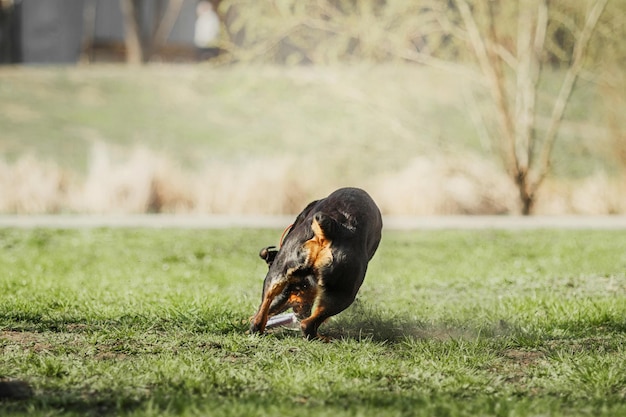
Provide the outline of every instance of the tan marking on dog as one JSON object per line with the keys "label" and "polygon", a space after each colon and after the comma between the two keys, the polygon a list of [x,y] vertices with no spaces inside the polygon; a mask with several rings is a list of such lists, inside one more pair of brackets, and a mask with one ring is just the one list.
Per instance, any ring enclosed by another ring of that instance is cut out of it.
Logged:
{"label": "tan marking on dog", "polygon": [[287,280],[284,280],[274,284],[266,293],[261,306],[258,312],[253,318],[253,322],[259,329],[262,334],[265,328],[268,318],[271,304],[275,297],[279,295],[283,291],[287,284]]}
{"label": "tan marking on dog", "polygon": [[304,247],[308,252],[306,264],[310,266],[315,270],[318,270],[332,263],[333,259],[331,248],[332,241],[326,237],[318,222],[314,219],[311,226],[315,236],[304,243]]}

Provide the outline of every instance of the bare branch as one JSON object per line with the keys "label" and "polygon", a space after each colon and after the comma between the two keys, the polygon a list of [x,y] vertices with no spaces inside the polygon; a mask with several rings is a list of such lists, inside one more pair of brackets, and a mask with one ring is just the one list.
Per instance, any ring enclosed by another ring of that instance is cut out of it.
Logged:
{"label": "bare branch", "polygon": [[548,23],[548,0],[539,0],[537,7],[536,23],[533,48],[532,54],[533,58],[533,66],[531,69],[531,87],[532,113],[530,113],[532,130],[529,140],[527,154],[528,163],[529,169],[533,164],[536,132],[535,127],[535,121],[536,113],[535,109],[538,90],[538,83],[542,67],[542,54],[544,49],[546,38]]}
{"label": "bare branch", "polygon": [[397,56],[407,61],[417,63],[458,75],[473,80],[478,74],[474,71],[469,71],[465,66],[437,58],[429,54],[406,48],[406,49],[398,52]]}
{"label": "bare branch", "polygon": [[586,22],[580,35],[575,44],[573,54],[573,60],[565,75],[562,85],[554,105],[547,132],[546,133],[540,155],[537,177],[532,185],[532,189],[536,190],[549,172],[551,155],[557,133],[576,81],[582,68],[585,55],[589,41],[597,23],[609,0],[596,0],[587,16]]}
{"label": "bare branch", "polygon": [[473,48],[479,64],[484,75],[492,81],[496,77],[491,66],[487,50],[482,36],[466,0],[457,0],[458,7],[469,37],[470,42]]}
{"label": "bare branch", "polygon": [[[520,172],[515,153],[515,142],[514,127],[507,100],[507,96],[504,75],[502,72],[500,62],[497,54],[493,52],[493,47],[489,49],[487,48],[471,10],[466,0],[456,0],[464,24],[467,30],[471,44],[482,71],[487,80],[490,85],[490,91],[494,100],[499,121],[501,133],[506,144],[504,150],[504,156],[507,170],[513,178],[517,178]],[[492,45],[498,44],[495,32],[495,20],[492,11],[490,11],[490,41]]]}
{"label": "bare branch", "polygon": [[540,0],[538,5],[537,16],[536,30],[534,40],[534,52],[539,63],[541,62],[541,55],[543,51],[546,39],[547,30],[548,22],[548,7],[547,0]]}
{"label": "bare branch", "polygon": [[492,45],[490,43],[489,48],[492,48],[501,60],[508,65],[511,69],[515,69],[517,65],[517,58],[506,48],[502,44],[498,44]]}
{"label": "bare branch", "polygon": [[123,14],[125,30],[125,37],[126,55],[127,63],[132,64],[141,64],[143,61],[143,48],[141,40],[137,5],[135,0],[120,0],[120,4]]}
{"label": "bare branch", "polygon": [[152,44],[152,50],[155,51],[166,42],[177,19],[180,13],[184,0],[169,0],[167,6],[166,10],[157,27],[155,30],[151,44]]}
{"label": "bare branch", "polygon": [[[468,42],[469,40],[467,31],[460,30],[458,25],[452,22],[447,14],[441,10],[437,10],[437,12],[433,14],[435,20],[443,30],[444,33],[448,33],[454,36],[464,42]],[[490,48],[494,50],[503,62],[507,64],[510,68],[515,69],[517,62],[516,58],[504,45],[498,44],[485,43],[486,50]],[[435,8],[440,3],[436,3],[431,7]],[[449,10],[446,6],[443,10]],[[483,39],[483,41],[487,41]]]}
{"label": "bare branch", "polygon": [[541,65],[540,56],[545,40],[548,17],[546,0],[538,0],[536,6],[530,1],[521,2],[519,11],[517,49],[518,63],[516,70],[517,79],[516,90],[516,120],[516,156],[522,172],[528,172],[532,164],[535,135],[535,114],[537,87]]}
{"label": "bare branch", "polygon": [[533,54],[532,47],[533,43],[532,34],[532,29],[534,18],[530,5],[528,1],[520,2],[520,10],[518,10],[517,37],[517,52],[518,64],[516,68],[515,120],[516,156],[521,172],[528,172],[529,160],[527,152],[530,146],[533,126],[532,119],[534,108],[532,89],[531,70],[533,58]]}

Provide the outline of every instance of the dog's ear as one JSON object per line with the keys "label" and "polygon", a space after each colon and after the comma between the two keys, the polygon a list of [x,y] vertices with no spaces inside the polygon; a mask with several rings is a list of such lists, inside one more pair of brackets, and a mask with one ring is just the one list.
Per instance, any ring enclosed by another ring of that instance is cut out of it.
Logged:
{"label": "dog's ear", "polygon": [[321,242],[328,241],[332,241],[336,233],[338,225],[335,220],[321,212],[317,212],[313,218],[312,225],[312,229],[314,233],[316,238]]}
{"label": "dog's ear", "polygon": [[270,246],[260,250],[259,256],[266,261],[267,265],[270,266],[273,262],[278,252],[278,248],[277,250],[275,246]]}
{"label": "dog's ear", "polygon": [[333,232],[336,226],[335,221],[322,213],[318,212],[313,217],[311,226],[314,236],[305,243],[304,247],[307,252],[307,258],[306,262],[307,266],[317,269],[330,264],[333,260],[331,249],[332,239]]}

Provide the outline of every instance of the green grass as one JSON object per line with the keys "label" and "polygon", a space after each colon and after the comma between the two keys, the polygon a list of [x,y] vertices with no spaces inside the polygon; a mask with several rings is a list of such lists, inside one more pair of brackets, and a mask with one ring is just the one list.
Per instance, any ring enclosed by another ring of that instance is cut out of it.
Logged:
{"label": "green grass", "polygon": [[1,229],[0,238],[0,377],[27,381],[35,394],[26,400],[0,399],[0,415],[48,416],[95,415],[152,416],[255,415],[402,416],[538,416],[610,416],[626,414],[626,236],[623,232],[559,231],[504,232],[500,231],[386,232],[355,305],[321,328],[335,340],[328,344],[303,341],[297,332],[282,330],[263,337],[246,335],[247,319],[258,305],[265,266],[257,256],[259,247],[277,242],[280,230],[29,230]]}

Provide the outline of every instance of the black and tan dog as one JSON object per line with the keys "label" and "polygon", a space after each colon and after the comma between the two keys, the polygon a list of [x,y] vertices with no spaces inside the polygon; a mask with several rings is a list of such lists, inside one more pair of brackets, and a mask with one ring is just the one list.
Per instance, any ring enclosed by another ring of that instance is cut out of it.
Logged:
{"label": "black and tan dog", "polygon": [[278,250],[273,247],[264,248],[259,255],[270,265],[264,281],[261,305],[252,320],[251,333],[263,333],[269,317],[291,308],[301,322],[302,334],[309,339],[319,338],[318,328],[328,318],[339,313],[352,304],[364,279],[369,261],[373,257],[381,238],[382,221],[380,211],[370,196],[363,190],[356,188],[341,188],[323,199],[312,202],[299,214]]}

